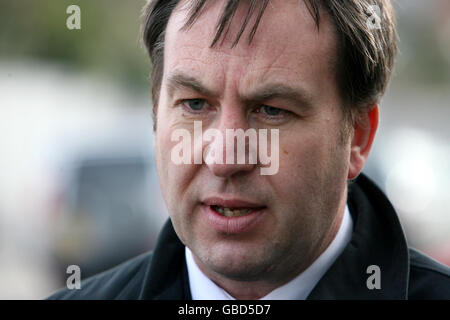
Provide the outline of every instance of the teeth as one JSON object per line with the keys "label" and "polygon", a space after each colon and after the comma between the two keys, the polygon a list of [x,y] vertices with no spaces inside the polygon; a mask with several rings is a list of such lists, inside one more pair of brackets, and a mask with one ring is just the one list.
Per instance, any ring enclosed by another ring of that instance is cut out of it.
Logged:
{"label": "teeth", "polygon": [[228,217],[237,217],[245,215],[251,212],[253,210],[251,209],[234,209],[234,210],[229,208],[218,206],[212,206],[213,209],[222,215]]}

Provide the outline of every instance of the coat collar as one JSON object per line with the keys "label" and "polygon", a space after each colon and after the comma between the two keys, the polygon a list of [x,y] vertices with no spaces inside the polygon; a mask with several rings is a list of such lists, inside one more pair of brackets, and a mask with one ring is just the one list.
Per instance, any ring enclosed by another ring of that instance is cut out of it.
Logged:
{"label": "coat collar", "polygon": [[146,271],[139,299],[146,300],[191,300],[187,270],[184,253],[185,247],[179,239],[175,232],[170,219],[168,219],[160,233],[150,264]]}
{"label": "coat collar", "polygon": [[[352,238],[344,251],[318,283],[307,299],[407,299],[409,271],[409,258],[406,240],[401,226],[394,209],[389,201],[379,188],[362,173],[355,182],[349,186],[348,199],[348,205],[354,221],[354,228]],[[367,274],[367,269],[371,264],[380,267],[381,277],[381,289],[368,289],[367,280],[371,274]]]}
{"label": "coat collar", "polygon": [[[356,181],[349,186],[348,199],[348,204],[354,223],[352,239],[343,252],[314,288],[308,299],[407,299],[409,268],[409,261],[407,245],[399,220],[391,204],[378,187],[365,176],[361,174]],[[147,269],[139,299],[178,300],[191,300],[186,264],[184,257],[184,246],[177,236],[169,219],[163,227],[153,254],[152,261]],[[370,264],[379,266],[381,273],[381,289],[367,289],[367,280],[370,275],[365,272]]]}

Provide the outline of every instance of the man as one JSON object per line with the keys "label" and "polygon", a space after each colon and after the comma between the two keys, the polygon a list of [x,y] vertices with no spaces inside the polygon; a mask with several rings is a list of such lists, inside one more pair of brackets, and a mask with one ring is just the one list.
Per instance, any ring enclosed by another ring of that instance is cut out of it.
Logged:
{"label": "man", "polygon": [[[361,171],[369,154],[378,125],[379,102],[390,78],[396,52],[396,37],[394,13],[389,1],[293,0],[257,0],[237,1],[171,0],[150,2],[145,11],[144,37],[153,65],[151,81],[154,110],[156,158],[160,183],[170,216],[161,234],[154,253],[143,255],[82,283],[82,289],[57,293],[51,298],[100,299],[450,299],[450,270],[407,246],[398,218],[386,197]],[[257,162],[223,162],[224,158],[227,132],[240,129],[275,130],[279,138],[270,140],[271,155],[278,151],[276,174],[262,175],[260,168],[267,166],[259,157]],[[174,161],[174,151],[179,145],[175,132],[187,133],[193,138],[183,152],[184,162]],[[214,129],[215,139],[200,139],[194,130],[200,123],[202,130]],[[216,161],[203,161],[213,149]],[[202,162],[194,161],[200,152]]]}

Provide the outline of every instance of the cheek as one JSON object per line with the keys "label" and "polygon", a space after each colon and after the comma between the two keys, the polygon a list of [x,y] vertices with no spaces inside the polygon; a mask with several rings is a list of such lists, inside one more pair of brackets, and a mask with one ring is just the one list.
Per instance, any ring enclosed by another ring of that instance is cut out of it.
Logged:
{"label": "cheek", "polygon": [[332,136],[319,135],[309,136],[303,135],[302,139],[287,138],[280,146],[280,166],[279,173],[270,178],[276,198],[283,200],[277,202],[279,208],[287,218],[282,220],[288,234],[294,235],[299,230],[312,236],[320,235],[321,230],[328,224],[329,219],[328,214],[335,211],[341,195],[341,189],[339,185],[345,185],[345,162],[343,149],[337,146]]}
{"label": "cheek", "polygon": [[157,129],[155,133],[155,158],[158,176],[159,183],[162,194],[167,206],[169,207],[169,203],[168,194],[166,193],[168,181],[168,163],[166,158],[165,147],[164,134],[161,129],[161,125],[158,125]]}
{"label": "cheek", "polygon": [[301,185],[301,181],[305,181],[305,179],[316,171],[316,167],[320,166],[321,159],[321,143],[314,137],[308,137],[300,139],[294,139],[294,134],[281,141],[280,142],[280,171],[281,179],[287,179],[287,181],[297,181],[297,185]]}
{"label": "cheek", "polygon": [[167,126],[162,126],[162,125],[157,128],[155,149],[156,155],[156,162],[158,171],[159,181],[163,195],[170,213],[176,214],[177,211],[184,210],[182,207],[185,203],[183,200],[190,185],[193,179],[195,171],[195,165],[189,164],[175,164],[172,160],[172,149],[181,142],[179,141],[172,141],[171,137],[174,129]]}
{"label": "cheek", "polygon": [[337,145],[336,138],[330,135],[302,135],[301,139],[295,138],[295,135],[291,135],[280,141],[280,165],[278,174],[272,178],[277,180],[280,196],[285,196],[290,195],[295,198],[298,195],[313,197],[320,193],[322,188],[332,180],[335,181],[336,176],[345,176],[345,152],[344,148]]}
{"label": "cheek", "polygon": [[155,147],[158,166],[162,168],[167,168],[170,163],[170,151],[172,147],[172,143],[170,138],[171,136],[171,132],[161,125],[159,125],[156,134],[156,143]]}

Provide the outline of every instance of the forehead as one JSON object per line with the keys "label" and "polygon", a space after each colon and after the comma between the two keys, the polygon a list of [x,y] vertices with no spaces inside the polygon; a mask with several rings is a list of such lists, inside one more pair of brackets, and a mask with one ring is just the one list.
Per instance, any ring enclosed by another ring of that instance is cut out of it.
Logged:
{"label": "forehead", "polygon": [[208,1],[202,12],[193,25],[188,29],[182,29],[189,17],[190,1],[181,1],[173,13],[167,26],[165,42],[165,63],[164,74],[179,70],[192,73],[202,77],[215,76],[215,80],[227,78],[227,73],[232,73],[233,78],[250,81],[262,81],[269,77],[275,78],[280,77],[289,81],[300,80],[307,80],[308,75],[321,74],[329,80],[334,69],[337,52],[335,31],[327,15],[321,12],[320,28],[318,29],[304,2],[300,0],[271,0],[266,8],[253,39],[250,43],[248,38],[255,21],[257,14],[253,14],[238,44],[233,47],[232,45],[244,21],[248,8],[248,1],[242,1],[232,19],[229,29],[226,29],[216,45],[210,48],[226,1]]}

